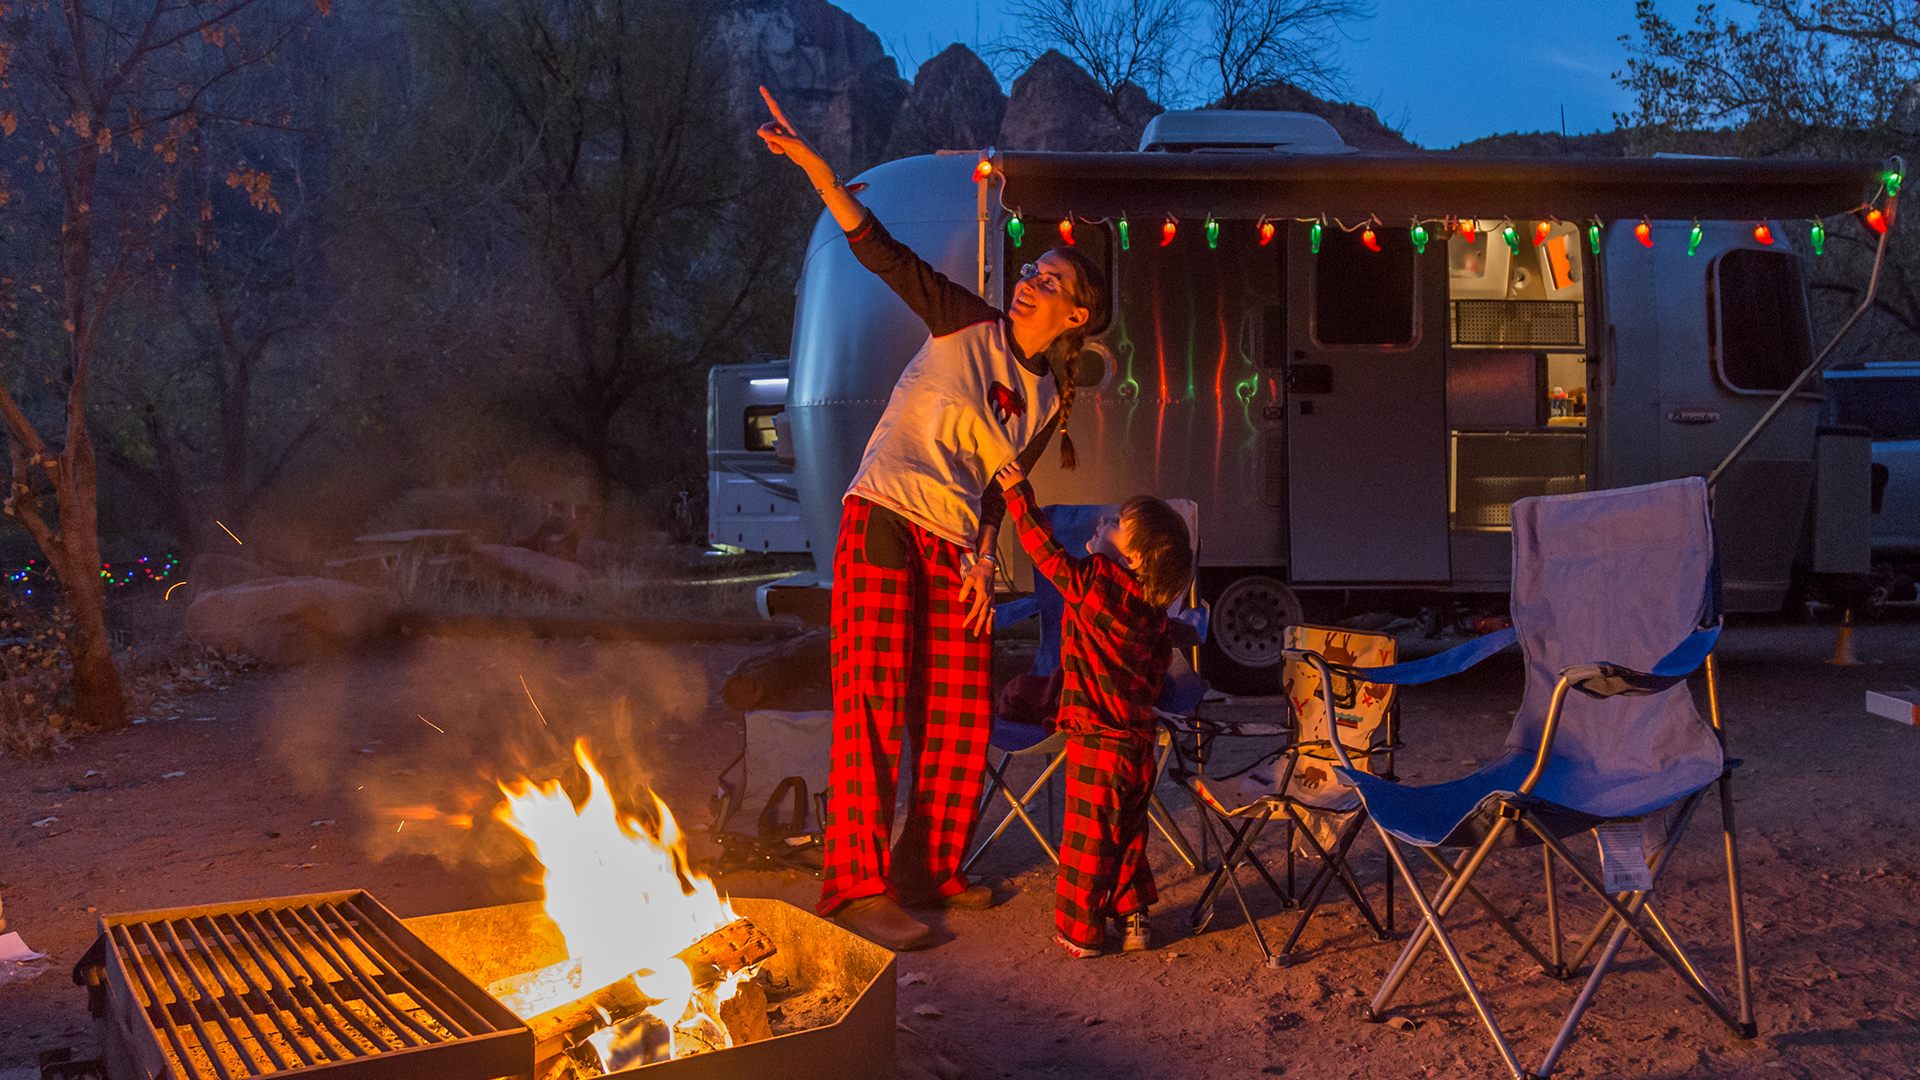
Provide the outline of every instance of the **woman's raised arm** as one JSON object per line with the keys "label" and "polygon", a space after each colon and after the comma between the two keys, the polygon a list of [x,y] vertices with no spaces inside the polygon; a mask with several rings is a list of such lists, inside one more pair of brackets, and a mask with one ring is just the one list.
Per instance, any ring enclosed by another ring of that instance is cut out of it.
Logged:
{"label": "woman's raised arm", "polygon": [[841,228],[849,233],[859,227],[866,215],[865,209],[835,176],[831,167],[798,132],[766,87],[761,86],[759,90],[774,118],[757,129],[757,133],[773,153],[787,156],[802,168]]}

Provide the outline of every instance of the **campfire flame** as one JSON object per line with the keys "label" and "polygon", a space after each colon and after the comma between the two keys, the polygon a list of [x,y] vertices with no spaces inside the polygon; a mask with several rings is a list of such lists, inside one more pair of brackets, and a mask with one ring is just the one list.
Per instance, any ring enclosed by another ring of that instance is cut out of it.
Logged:
{"label": "campfire flame", "polygon": [[[589,796],[577,809],[558,780],[539,785],[527,780],[499,784],[507,801],[495,810],[496,817],[522,837],[544,870],[536,880],[545,887],[545,910],[564,936],[570,957],[580,963],[579,987],[589,991],[629,976],[647,997],[661,1001],[648,1010],[671,1029],[680,1025],[695,992],[692,971],[676,954],[737,918],[711,880],[690,867],[683,834],[665,804],[649,791],[658,819],[657,828],[616,808],[606,781],[590,759],[583,740],[575,744],[575,756],[589,780]],[[535,1014],[569,999],[526,1004]],[[722,985],[717,998],[731,997],[734,981]]]}

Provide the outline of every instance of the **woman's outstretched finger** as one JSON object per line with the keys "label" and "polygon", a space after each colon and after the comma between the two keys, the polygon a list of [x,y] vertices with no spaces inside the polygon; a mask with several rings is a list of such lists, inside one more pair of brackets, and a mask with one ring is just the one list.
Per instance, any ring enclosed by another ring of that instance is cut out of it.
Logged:
{"label": "woman's outstretched finger", "polygon": [[785,134],[797,136],[797,131],[789,119],[768,89],[763,85],[758,88],[760,93],[774,118],[783,130]]}

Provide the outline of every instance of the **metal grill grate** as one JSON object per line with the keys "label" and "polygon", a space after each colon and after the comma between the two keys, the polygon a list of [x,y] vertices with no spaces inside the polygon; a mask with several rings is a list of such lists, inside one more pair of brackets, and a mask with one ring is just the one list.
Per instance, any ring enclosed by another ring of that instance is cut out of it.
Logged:
{"label": "metal grill grate", "polygon": [[1464,345],[1542,346],[1580,346],[1584,344],[1583,304],[1577,301],[1453,300],[1452,305],[1453,343]]}
{"label": "metal grill grate", "polygon": [[108,998],[107,1015],[144,1075],[191,1080],[216,1080],[322,1070],[330,1077],[398,1077],[431,1075],[449,1080],[478,1080],[525,1072],[532,1061],[532,1035],[518,1019],[422,944],[366,892],[347,892],[256,903],[102,918],[102,939],[95,947]]}

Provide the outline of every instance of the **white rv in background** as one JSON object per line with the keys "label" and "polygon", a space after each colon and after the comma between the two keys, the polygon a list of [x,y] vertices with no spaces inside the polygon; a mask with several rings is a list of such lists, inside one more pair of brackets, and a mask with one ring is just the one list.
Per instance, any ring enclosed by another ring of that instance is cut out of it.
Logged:
{"label": "white rv in background", "polygon": [[710,369],[707,441],[709,471],[707,541],[710,547],[727,552],[807,552],[811,549],[793,482],[794,460],[785,440],[789,364],[785,360],[765,363],[716,366]]}
{"label": "white rv in background", "polygon": [[[1072,427],[1081,467],[1066,474],[1044,454],[1034,480],[1045,503],[1110,503],[1145,490],[1199,505],[1199,589],[1214,611],[1201,674],[1234,693],[1275,687],[1283,628],[1309,609],[1364,604],[1443,611],[1479,604],[1493,611],[1510,588],[1509,504],[1519,497],[1635,485],[1713,470],[1815,357],[1800,256],[1778,238],[1874,198],[1881,168],[1869,163],[1679,159],[1478,159],[1439,154],[1356,154],[1317,116],[1194,111],[1156,117],[1135,154],[975,152],[899,159],[864,172],[862,199],[892,232],[942,272],[1003,307],[1021,268],[1064,237],[1109,269],[1114,314],[1088,338]],[[800,279],[786,404],[798,466],[792,479],[818,569],[763,589],[762,609],[822,617],[841,497],[900,372],[925,339],[925,326],[849,252],[843,232],[824,214],[810,239]],[[1867,505],[1865,456],[1819,454],[1819,386],[1794,395],[1716,484],[1719,555],[1731,611],[1778,610],[1788,593],[1819,507]],[[1865,543],[1833,544],[1825,566],[1865,571]],[[1814,500],[1816,458],[1836,464],[1822,500]],[[1014,544],[1002,553],[1020,586],[1026,576]]]}

